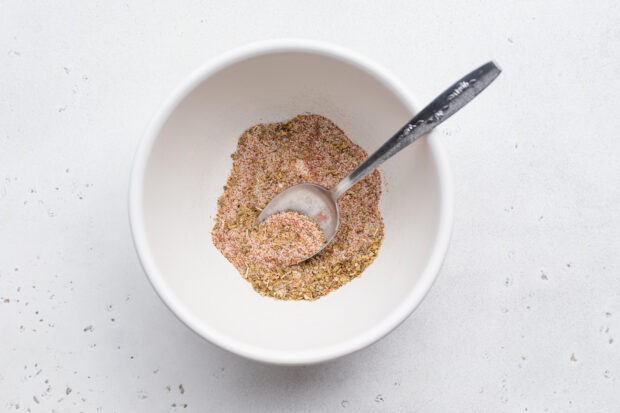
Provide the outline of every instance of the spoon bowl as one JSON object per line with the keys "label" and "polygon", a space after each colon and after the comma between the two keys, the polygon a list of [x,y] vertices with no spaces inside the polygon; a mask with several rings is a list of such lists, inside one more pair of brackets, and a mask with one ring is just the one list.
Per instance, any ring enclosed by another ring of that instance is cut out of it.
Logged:
{"label": "spoon bowl", "polygon": [[312,183],[300,183],[287,188],[274,197],[258,216],[256,223],[259,224],[272,215],[283,212],[295,211],[312,219],[319,225],[324,234],[326,242],[320,250],[316,252],[313,256],[322,251],[333,239],[337,231],[340,219],[337,199],[334,195],[332,191],[320,185]]}

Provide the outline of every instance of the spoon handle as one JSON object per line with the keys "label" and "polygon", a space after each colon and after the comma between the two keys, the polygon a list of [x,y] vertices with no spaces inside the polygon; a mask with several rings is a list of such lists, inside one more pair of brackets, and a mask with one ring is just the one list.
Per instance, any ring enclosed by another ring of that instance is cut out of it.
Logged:
{"label": "spoon handle", "polygon": [[336,200],[351,187],[388,159],[419,138],[423,136],[455,113],[472,100],[494,80],[502,70],[492,62],[488,62],[459,80],[429,104],[415,116],[392,137],[345,178],[330,190],[332,198]]}

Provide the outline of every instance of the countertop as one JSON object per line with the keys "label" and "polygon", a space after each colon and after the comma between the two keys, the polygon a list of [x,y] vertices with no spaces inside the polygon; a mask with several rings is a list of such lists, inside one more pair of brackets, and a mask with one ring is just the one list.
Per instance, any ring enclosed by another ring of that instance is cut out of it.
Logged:
{"label": "countertop", "polygon": [[[1,412],[370,412],[617,412],[620,407],[620,232],[620,7],[616,1],[478,2],[316,1],[163,2],[139,1],[72,2],[2,1],[0,20],[0,408]],[[420,102],[428,101],[464,73],[493,58],[505,69],[500,78],[476,102],[439,128],[454,174],[456,210],[452,242],[439,278],[419,309],[390,335],[366,349],[332,362],[306,367],[276,367],[249,361],[217,348],[190,331],[162,304],[145,277],[133,247],[128,222],[128,183],[134,153],[146,123],[173,88],[197,66],[227,50],[253,41],[281,37],[297,37],[328,41],[361,53],[398,75]]]}

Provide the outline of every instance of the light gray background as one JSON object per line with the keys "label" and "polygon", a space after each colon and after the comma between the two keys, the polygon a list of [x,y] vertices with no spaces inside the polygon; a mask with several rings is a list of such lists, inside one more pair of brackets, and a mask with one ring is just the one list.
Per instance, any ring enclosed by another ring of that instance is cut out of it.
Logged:
{"label": "light gray background", "polygon": [[[617,412],[620,408],[620,165],[620,8],[617,1],[396,2],[324,1],[155,2],[5,1],[0,1],[0,411],[47,412],[383,411],[388,412]],[[128,226],[127,195],[131,161],[146,122],[176,84],[200,64],[224,51],[251,41],[281,37],[302,37],[333,42],[363,54],[396,73],[422,103],[429,100],[464,73],[493,57],[505,72],[478,100],[440,128],[453,168],[456,191],[456,215],[452,242],[438,281],[418,310],[388,337],[361,352],[327,364],[297,368],[274,367],[251,362],[214,347],[191,332],[166,309],[147,282],[134,251]]]}

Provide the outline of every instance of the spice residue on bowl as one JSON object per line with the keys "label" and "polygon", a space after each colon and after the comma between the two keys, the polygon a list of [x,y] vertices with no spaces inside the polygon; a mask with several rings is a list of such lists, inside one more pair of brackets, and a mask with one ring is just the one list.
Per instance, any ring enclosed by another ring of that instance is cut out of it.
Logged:
{"label": "spice residue on bowl", "polygon": [[272,215],[259,225],[255,231],[250,232],[250,241],[251,253],[255,260],[255,264],[270,270],[278,267],[289,266],[300,262],[319,252],[326,240],[322,229],[312,219],[297,212],[290,211]]}
{"label": "spice residue on bowl", "polygon": [[304,182],[316,183],[328,188],[333,187],[367,157],[367,153],[349,139],[339,127],[323,116],[313,114],[298,116],[287,122],[256,125],[244,131],[239,139],[237,150],[232,154],[233,166],[222,195],[218,200],[218,209],[212,234],[214,244],[259,294],[287,300],[314,300],[335,290],[360,275],[376,257],[383,238],[383,223],[378,206],[381,193],[381,176],[376,170],[347,191],[338,201],[341,215],[339,228],[332,242],[322,251],[310,259],[289,265],[285,262],[296,262],[290,257],[282,257],[259,246],[261,228],[253,225],[260,212],[274,196],[289,186]]}

